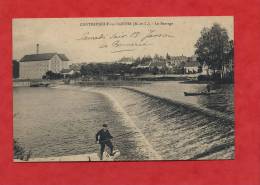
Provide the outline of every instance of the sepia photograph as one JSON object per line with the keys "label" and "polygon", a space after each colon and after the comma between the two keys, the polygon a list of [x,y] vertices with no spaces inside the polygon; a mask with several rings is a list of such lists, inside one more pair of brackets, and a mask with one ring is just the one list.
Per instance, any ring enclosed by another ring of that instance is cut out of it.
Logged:
{"label": "sepia photograph", "polygon": [[163,161],[186,160],[235,160],[234,93],[234,16],[185,16],[183,17],[134,17],[100,18],[16,18],[12,19],[13,109],[13,162],[52,162],[81,161],[85,162],[100,161]]}

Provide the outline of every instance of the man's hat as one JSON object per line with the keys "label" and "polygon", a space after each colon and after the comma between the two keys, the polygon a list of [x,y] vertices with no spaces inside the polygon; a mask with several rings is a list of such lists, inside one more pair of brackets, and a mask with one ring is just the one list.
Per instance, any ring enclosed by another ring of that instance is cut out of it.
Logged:
{"label": "man's hat", "polygon": [[107,124],[103,124],[103,127],[108,127],[108,125]]}

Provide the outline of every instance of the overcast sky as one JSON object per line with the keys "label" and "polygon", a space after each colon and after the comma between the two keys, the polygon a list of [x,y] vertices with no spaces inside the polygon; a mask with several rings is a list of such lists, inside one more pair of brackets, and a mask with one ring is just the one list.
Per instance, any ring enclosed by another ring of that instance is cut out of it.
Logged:
{"label": "overcast sky", "polygon": [[122,57],[135,57],[149,55],[153,56],[157,54],[164,56],[168,53],[173,56],[181,55],[192,56],[195,50],[194,45],[200,36],[200,31],[205,27],[211,27],[214,23],[218,23],[223,27],[227,29],[230,39],[233,39],[233,17],[217,16],[219,17],[168,17],[146,18],[69,18],[47,19],[13,19],[13,58],[18,60],[26,54],[32,54],[36,53],[36,44],[39,43],[40,47],[40,53],[53,52],[64,53],[73,62],[103,62],[116,60]]}

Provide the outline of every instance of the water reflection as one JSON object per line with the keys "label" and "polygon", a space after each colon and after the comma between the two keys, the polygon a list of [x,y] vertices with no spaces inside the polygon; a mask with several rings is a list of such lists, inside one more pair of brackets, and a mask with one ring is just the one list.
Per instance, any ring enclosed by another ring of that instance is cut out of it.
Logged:
{"label": "water reflection", "polygon": [[201,105],[210,109],[216,110],[227,113],[228,114],[234,114],[234,105],[233,90],[234,86],[231,84],[217,84],[213,86],[213,90],[214,90],[218,93],[207,96],[198,96],[198,103]]}
{"label": "water reflection", "polygon": [[225,113],[233,115],[234,113],[234,104],[233,93],[234,89],[232,84],[215,84],[212,89],[216,91],[216,93],[209,96],[184,96],[184,92],[201,92],[206,90],[206,84],[189,84],[176,81],[167,81],[163,82],[155,82],[151,84],[142,85],[141,87],[133,87],[136,89],[156,96],[163,97],[194,105],[207,108]]}

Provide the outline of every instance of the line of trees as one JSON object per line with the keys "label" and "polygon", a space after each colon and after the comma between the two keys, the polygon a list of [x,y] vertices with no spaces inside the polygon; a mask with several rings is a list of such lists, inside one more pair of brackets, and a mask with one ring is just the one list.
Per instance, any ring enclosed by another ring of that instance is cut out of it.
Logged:
{"label": "line of trees", "polygon": [[118,74],[123,75],[126,73],[132,73],[131,67],[133,66],[131,64],[113,63],[109,64],[101,63],[91,63],[89,64],[82,65],[80,71],[81,75],[88,76],[100,76],[112,74]]}
{"label": "line of trees", "polygon": [[[148,73],[156,75],[157,74],[163,74],[170,73],[166,66],[166,61],[171,59],[170,55],[168,54],[164,57],[157,54],[156,54],[152,57],[149,55],[141,57],[137,57],[137,58],[133,60],[131,64],[121,63],[91,63],[82,65],[80,71],[81,75],[94,77],[98,76],[113,75],[119,75],[124,76],[125,74],[136,75],[146,74]],[[184,73],[183,65],[179,66],[174,66],[174,71],[171,71],[171,73],[175,73],[182,74]],[[147,67],[136,67],[139,65],[147,66],[151,63],[155,63],[157,62],[161,63],[160,62],[165,64],[160,68],[155,64],[151,66]]]}
{"label": "line of trees", "polygon": [[51,71],[47,71],[45,75],[42,76],[42,79],[48,79],[53,80],[57,79],[70,78],[74,79],[77,78],[81,77],[81,74],[78,72],[76,72],[71,75],[65,75],[60,73],[56,73]]}

